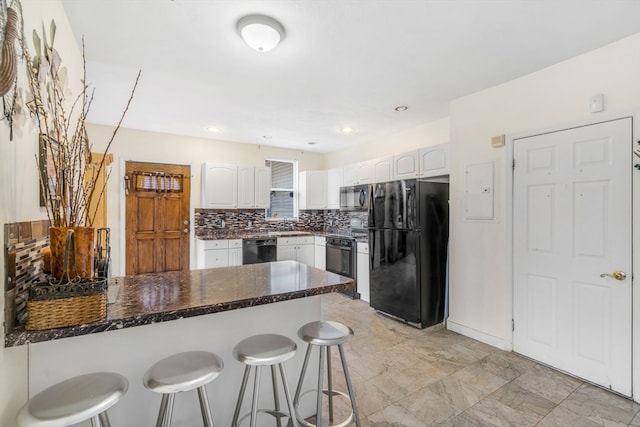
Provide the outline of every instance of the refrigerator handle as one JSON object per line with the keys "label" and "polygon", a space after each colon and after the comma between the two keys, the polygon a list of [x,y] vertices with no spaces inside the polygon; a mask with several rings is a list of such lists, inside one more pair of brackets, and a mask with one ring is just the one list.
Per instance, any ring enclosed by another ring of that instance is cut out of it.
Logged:
{"label": "refrigerator handle", "polygon": [[375,213],[374,204],[374,195],[375,187],[374,189],[375,184],[370,184],[368,188],[369,192],[368,197],[369,197],[368,210],[368,226],[370,227],[374,227],[375,225],[375,218],[374,211]]}
{"label": "refrigerator handle", "polygon": [[370,238],[373,233],[373,239],[369,238],[368,247],[369,245],[369,271],[372,271],[374,266],[375,246],[375,231],[370,231],[369,234]]}

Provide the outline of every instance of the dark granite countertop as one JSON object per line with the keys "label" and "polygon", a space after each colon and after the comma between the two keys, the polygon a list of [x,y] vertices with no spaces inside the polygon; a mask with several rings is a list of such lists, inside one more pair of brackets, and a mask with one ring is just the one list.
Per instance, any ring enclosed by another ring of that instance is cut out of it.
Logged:
{"label": "dark granite countertop", "polygon": [[5,347],[27,344],[108,331],[244,308],[328,293],[353,289],[354,283],[352,279],[292,261],[275,262],[209,269],[137,275],[110,279],[109,286],[120,285],[117,301],[107,307],[107,318],[94,323],[71,327],[38,331],[27,331],[22,326],[5,334]]}
{"label": "dark granite countertop", "polygon": [[[196,236],[197,239],[202,240],[214,240],[237,239],[260,238],[273,238],[299,236],[309,236],[309,235],[326,237],[338,235],[351,236],[352,234],[342,231],[278,231],[256,230],[216,230],[205,234]],[[359,235],[355,237],[355,241],[367,243],[369,238],[366,236]]]}

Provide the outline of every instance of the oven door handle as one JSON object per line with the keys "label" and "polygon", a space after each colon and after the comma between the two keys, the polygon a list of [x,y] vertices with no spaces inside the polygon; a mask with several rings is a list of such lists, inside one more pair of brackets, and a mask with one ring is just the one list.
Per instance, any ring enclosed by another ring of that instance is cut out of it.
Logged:
{"label": "oven door handle", "polygon": [[326,247],[329,248],[333,248],[346,251],[352,251],[353,249],[353,247],[345,246],[338,245],[326,244]]}

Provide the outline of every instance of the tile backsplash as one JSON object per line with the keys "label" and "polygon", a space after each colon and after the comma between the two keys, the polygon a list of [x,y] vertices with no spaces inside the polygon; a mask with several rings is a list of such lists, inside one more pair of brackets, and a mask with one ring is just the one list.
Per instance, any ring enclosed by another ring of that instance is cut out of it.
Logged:
{"label": "tile backsplash", "polygon": [[30,284],[42,280],[43,274],[43,250],[49,246],[48,232],[49,220],[4,224],[5,276],[5,330],[10,330],[14,325],[24,323],[26,319],[26,298]]}
{"label": "tile backsplash", "polygon": [[[226,230],[230,231],[253,231],[276,230],[284,225],[284,220],[265,220],[265,211],[261,209],[233,210],[201,209],[195,209],[195,234],[197,238]],[[342,212],[338,210],[300,210],[298,219],[293,224],[293,229],[301,231],[325,231],[338,233],[349,231],[352,218],[363,218],[366,225],[366,213],[358,212]],[[288,219],[286,223],[291,224],[292,220]]]}

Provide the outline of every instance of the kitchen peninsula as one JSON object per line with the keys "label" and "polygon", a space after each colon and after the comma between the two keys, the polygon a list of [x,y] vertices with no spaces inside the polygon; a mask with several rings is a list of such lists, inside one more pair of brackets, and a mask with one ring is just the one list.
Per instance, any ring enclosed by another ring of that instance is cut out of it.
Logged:
{"label": "kitchen peninsula", "polygon": [[[145,390],[142,384],[143,373],[157,360],[180,351],[201,350],[214,352],[223,359],[225,366],[220,376],[208,386],[215,424],[229,425],[244,367],[232,357],[232,347],[247,336],[263,333],[278,333],[294,339],[298,345],[298,353],[287,365],[290,386],[294,386],[303,360],[305,346],[297,336],[297,329],[305,323],[320,319],[320,294],[353,289],[354,280],[292,261],[283,261],[222,268],[150,274],[113,279],[110,283],[120,285],[117,301],[109,306],[107,318],[93,324],[43,331],[16,330],[7,334],[4,346],[29,344],[29,396],[33,395],[52,384],[72,376],[94,371],[116,371],[128,378],[130,385],[128,393],[121,402],[109,411],[113,425],[153,425],[160,402],[156,395]],[[188,393],[177,395],[173,421],[175,425],[196,425],[199,418],[197,399]],[[303,402],[303,407],[313,407]]]}

